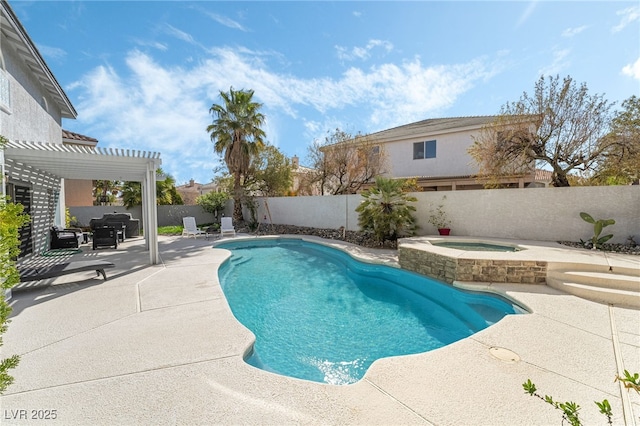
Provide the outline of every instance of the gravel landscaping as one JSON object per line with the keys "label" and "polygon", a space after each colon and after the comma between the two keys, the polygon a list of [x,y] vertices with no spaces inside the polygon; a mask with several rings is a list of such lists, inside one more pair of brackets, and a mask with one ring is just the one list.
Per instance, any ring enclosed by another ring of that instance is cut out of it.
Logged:
{"label": "gravel landscaping", "polygon": [[[325,229],[287,225],[267,225],[261,224],[259,228],[255,231],[250,230],[247,226],[239,226],[236,231],[253,235],[281,235],[285,234],[298,235],[311,235],[329,239],[344,241],[365,247],[372,248],[389,248],[393,249],[397,248],[396,242],[387,242],[382,246],[374,240],[370,234],[358,231],[345,231],[342,229]],[[599,251],[613,252],[634,255],[640,255],[640,245],[622,244],[603,244]],[[558,241],[558,243],[575,248],[591,249],[591,244],[578,242],[564,241]]]}
{"label": "gravel landscaping", "polygon": [[235,227],[238,232],[254,235],[282,235],[286,234],[293,235],[310,235],[328,239],[338,240],[370,248],[384,248],[397,249],[397,244],[388,240],[383,246],[376,242],[370,234],[358,231],[346,231],[343,229],[326,229],[294,226],[290,225],[275,225],[261,224],[257,230],[253,231],[245,226]]}
{"label": "gravel landscaping", "polygon": [[[612,244],[604,243],[601,248],[597,249],[599,251],[612,252],[633,255],[640,255],[640,245],[636,244],[635,245],[629,244]],[[559,241],[559,243],[565,245],[576,248],[588,249],[592,249],[592,244],[590,243],[563,241]]]}

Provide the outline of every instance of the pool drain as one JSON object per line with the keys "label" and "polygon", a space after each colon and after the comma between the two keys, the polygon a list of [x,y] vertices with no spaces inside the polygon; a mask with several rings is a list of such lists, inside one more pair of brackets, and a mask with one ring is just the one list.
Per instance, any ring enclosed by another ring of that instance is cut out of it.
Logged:
{"label": "pool drain", "polygon": [[504,348],[496,347],[491,347],[489,350],[490,354],[496,358],[504,362],[516,362],[520,361],[520,357],[512,351]]}

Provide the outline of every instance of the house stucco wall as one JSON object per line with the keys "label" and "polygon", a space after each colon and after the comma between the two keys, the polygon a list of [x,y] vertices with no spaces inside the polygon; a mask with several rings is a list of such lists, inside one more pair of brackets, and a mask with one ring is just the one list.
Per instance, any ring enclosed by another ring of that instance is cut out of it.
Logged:
{"label": "house stucco wall", "polygon": [[[475,134],[478,130],[468,130],[449,133],[435,134],[416,137],[395,141],[386,142],[383,147],[388,157],[390,169],[390,175],[394,177],[439,176],[453,176],[470,175],[476,173],[478,169],[466,150],[474,143],[470,135]],[[413,143],[424,141],[436,140],[436,158],[413,159]]]}
{"label": "house stucco wall", "polygon": [[62,144],[61,111],[25,66],[23,62],[8,43],[2,43],[1,53],[5,69],[5,77],[9,79],[11,104],[9,113],[0,108],[0,133],[7,138],[14,140],[21,140]]}
{"label": "house stucco wall", "polygon": [[64,179],[65,201],[66,207],[77,206],[93,206],[93,198],[92,194],[93,190],[92,180]]}

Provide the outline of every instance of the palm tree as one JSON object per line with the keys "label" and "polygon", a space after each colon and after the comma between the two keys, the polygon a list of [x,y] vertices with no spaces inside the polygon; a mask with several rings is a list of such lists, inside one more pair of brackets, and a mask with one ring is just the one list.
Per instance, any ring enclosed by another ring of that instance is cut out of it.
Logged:
{"label": "palm tree", "polygon": [[114,203],[119,191],[121,191],[121,182],[117,181],[103,180],[93,180],[93,191],[95,199],[96,204],[99,205],[104,202],[105,203]]}
{"label": "palm tree", "polygon": [[[158,178],[165,178],[156,180],[156,195],[157,205],[180,205],[184,204],[182,198],[175,188],[175,179],[170,175],[165,175],[162,169],[158,167],[156,174]],[[126,181],[122,188],[122,195],[123,205],[129,208],[142,204],[142,197],[141,182]]]}
{"label": "palm tree", "polygon": [[233,217],[235,222],[242,221],[242,210],[241,201],[243,193],[242,184],[242,177],[248,172],[251,157],[257,155],[264,146],[263,138],[266,133],[259,127],[264,123],[265,117],[259,110],[263,105],[252,101],[254,90],[242,90],[236,91],[232,87],[228,93],[220,91],[220,96],[224,102],[220,105],[214,103],[209,111],[215,116],[213,123],[206,128],[210,134],[216,153],[220,154],[224,153],[224,160],[230,173],[234,178],[234,207]]}
{"label": "palm tree", "polygon": [[412,214],[416,209],[410,202],[414,202],[418,200],[403,191],[404,181],[377,176],[374,187],[362,193],[363,201],[356,209],[359,214],[359,224],[363,231],[373,232],[375,238],[381,245],[386,240],[395,241],[401,236],[414,235],[416,227],[415,220]]}

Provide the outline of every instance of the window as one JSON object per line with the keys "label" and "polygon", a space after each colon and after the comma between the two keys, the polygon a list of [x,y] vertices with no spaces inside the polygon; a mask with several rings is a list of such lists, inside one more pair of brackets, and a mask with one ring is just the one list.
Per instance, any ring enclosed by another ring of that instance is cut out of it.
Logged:
{"label": "window", "polygon": [[368,152],[367,161],[371,163],[379,161],[380,153],[380,147],[378,146],[368,147]]}
{"label": "window", "polygon": [[413,159],[436,158],[436,140],[431,140],[429,141],[419,142],[413,144]]}

